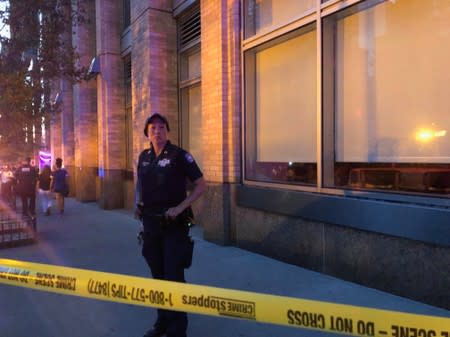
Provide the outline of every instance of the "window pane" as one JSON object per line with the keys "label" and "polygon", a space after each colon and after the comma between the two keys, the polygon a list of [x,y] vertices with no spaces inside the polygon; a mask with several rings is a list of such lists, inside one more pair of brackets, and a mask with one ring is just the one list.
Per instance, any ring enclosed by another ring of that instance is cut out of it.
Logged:
{"label": "window pane", "polygon": [[200,85],[189,88],[188,92],[189,126],[189,151],[191,152],[199,166],[202,167],[202,153],[203,155],[202,146],[202,132],[201,103],[201,89]]}
{"label": "window pane", "polygon": [[188,56],[188,79],[194,79],[200,77],[201,72],[200,53],[201,52],[197,52],[193,54]]}
{"label": "window pane", "polygon": [[123,14],[124,28],[126,28],[129,26],[130,26],[131,17],[130,16],[131,12],[130,7],[130,0],[123,0]]}
{"label": "window pane", "polygon": [[244,5],[245,7],[245,38],[248,38],[266,29],[288,22],[296,17],[300,16],[303,13],[314,8],[317,0],[246,0]]}
{"label": "window pane", "polygon": [[197,79],[199,79],[201,75],[201,56],[199,48],[186,52],[180,55],[180,81],[187,81]]}
{"label": "window pane", "polygon": [[265,181],[290,181],[314,184],[316,180],[316,75],[316,31],[308,28],[264,45],[246,53],[246,72],[247,102],[246,106],[247,114],[247,153],[246,158],[247,178]]}
{"label": "window pane", "polygon": [[202,163],[202,157],[203,153],[202,148],[202,129],[201,106],[201,88],[200,84],[199,84],[181,89],[181,102],[182,124],[182,146],[192,153],[198,165],[201,167]]}
{"label": "window pane", "polygon": [[[369,1],[326,19],[324,26],[324,55],[334,55],[334,60],[325,58],[325,78],[334,81],[334,92],[325,92],[325,101],[333,99],[335,137],[335,185],[347,185],[355,187],[384,189],[400,191],[449,193],[450,189],[450,114],[448,108],[448,84],[450,80],[450,22],[450,10],[449,1],[432,1],[411,0],[392,2]],[[331,174],[330,170],[324,182],[330,182]],[[334,68],[326,63],[334,63]]]}

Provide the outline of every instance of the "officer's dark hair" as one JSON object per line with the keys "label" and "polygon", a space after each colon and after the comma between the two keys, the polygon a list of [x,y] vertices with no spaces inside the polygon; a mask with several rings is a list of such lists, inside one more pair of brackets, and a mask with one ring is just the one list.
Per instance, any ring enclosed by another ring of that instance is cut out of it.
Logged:
{"label": "officer's dark hair", "polygon": [[57,168],[61,168],[62,166],[62,159],[60,158],[56,158],[55,163],[55,164]]}
{"label": "officer's dark hair", "polygon": [[152,113],[147,119],[145,123],[144,129],[144,133],[147,138],[148,136],[148,125],[152,123],[154,119],[158,119],[166,125],[167,131],[170,131],[169,125],[168,121],[166,117],[158,113]]}

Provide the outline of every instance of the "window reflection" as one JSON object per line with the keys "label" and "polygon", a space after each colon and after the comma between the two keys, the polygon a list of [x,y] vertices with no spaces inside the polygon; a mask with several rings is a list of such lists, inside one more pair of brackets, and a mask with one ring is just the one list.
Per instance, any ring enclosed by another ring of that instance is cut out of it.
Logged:
{"label": "window reflection", "polygon": [[292,183],[298,183],[306,185],[315,185],[317,182],[317,167],[316,163],[299,163],[261,162],[257,162],[247,168],[248,177],[250,180],[285,183],[287,182]]}
{"label": "window reflection", "polygon": [[355,5],[324,20],[324,98],[325,152],[334,149],[334,161],[325,163],[324,182],[326,186],[383,190],[388,191],[422,193],[450,193],[450,143],[449,138],[450,121],[448,110],[447,88],[450,75],[450,66],[448,62],[450,51],[450,42],[448,14],[450,9],[445,2],[427,2],[426,7],[421,0],[390,2],[380,2],[374,0]]}
{"label": "window reflection", "polygon": [[316,70],[317,66],[316,49],[316,31],[314,25],[310,25],[250,50],[245,54],[246,70],[246,114],[247,118],[246,141],[246,178],[251,180],[281,182],[290,182],[304,184],[316,184],[317,128],[317,111]]}

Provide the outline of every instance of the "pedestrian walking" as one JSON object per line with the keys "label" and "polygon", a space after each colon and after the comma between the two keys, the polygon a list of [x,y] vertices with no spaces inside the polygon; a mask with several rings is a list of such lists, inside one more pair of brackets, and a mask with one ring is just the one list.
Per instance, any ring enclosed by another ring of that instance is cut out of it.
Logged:
{"label": "pedestrian walking", "polygon": [[35,211],[36,189],[38,174],[37,169],[31,165],[31,158],[27,157],[18,168],[15,175],[17,181],[16,185],[17,193],[20,196],[22,204],[22,215],[25,216],[35,217]]}
{"label": "pedestrian walking", "polygon": [[7,206],[12,207],[13,205],[13,199],[14,195],[13,190],[14,180],[15,180],[13,171],[12,170],[8,165],[5,165],[2,169],[0,176],[1,186],[1,195],[3,200]]}
{"label": "pedestrian walking", "polygon": [[[143,225],[143,241],[142,254],[150,268],[153,278],[179,282],[185,282],[184,269],[190,265],[193,246],[189,236],[189,224],[192,219],[191,204],[201,196],[206,189],[206,184],[201,171],[191,154],[168,141],[169,124],[165,116],[155,112],[145,122],[144,133],[150,142],[150,147],[141,152],[138,160],[136,194],[136,217],[142,219]],[[188,321],[186,313],[161,309],[157,309],[157,318],[152,328],[145,333],[144,337],[157,337],[165,335],[169,337],[186,337]],[[187,178],[194,184],[191,193],[187,193]]]}
{"label": "pedestrian walking", "polygon": [[45,165],[39,175],[38,180],[38,184],[40,200],[41,208],[43,213],[47,216],[51,214],[52,198],[52,193],[50,188],[51,184],[52,175],[51,169],[49,165]]}
{"label": "pedestrian walking", "polygon": [[55,163],[56,169],[52,173],[52,177],[51,190],[55,193],[56,199],[56,204],[58,212],[62,215],[64,212],[65,197],[67,197],[69,192],[68,177],[68,172],[62,166],[63,160],[60,158],[56,158]]}

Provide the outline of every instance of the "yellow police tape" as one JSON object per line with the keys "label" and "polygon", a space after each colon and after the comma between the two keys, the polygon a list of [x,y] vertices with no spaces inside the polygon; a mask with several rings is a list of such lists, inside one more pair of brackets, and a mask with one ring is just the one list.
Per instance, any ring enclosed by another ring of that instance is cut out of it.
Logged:
{"label": "yellow police tape", "polygon": [[197,285],[171,282],[117,274],[5,259],[0,259],[0,283],[89,298],[131,304],[224,317],[246,319],[255,321],[357,336],[426,337],[450,337],[450,317],[441,317],[429,316],[317,301]]}

